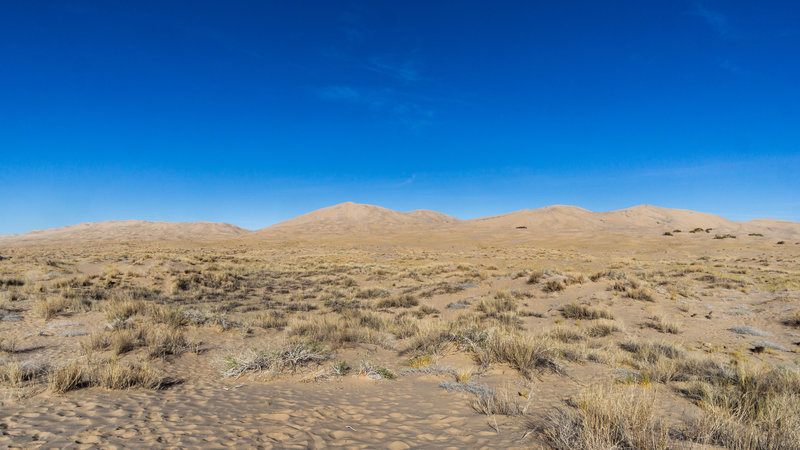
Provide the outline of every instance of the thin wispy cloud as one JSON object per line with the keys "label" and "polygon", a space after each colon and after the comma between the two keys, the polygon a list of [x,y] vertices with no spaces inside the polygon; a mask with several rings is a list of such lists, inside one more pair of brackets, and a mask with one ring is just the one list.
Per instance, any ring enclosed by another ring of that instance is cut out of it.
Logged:
{"label": "thin wispy cloud", "polygon": [[701,4],[695,4],[694,8],[690,13],[701,18],[719,35],[723,37],[730,37],[731,31],[727,17],[720,12],[712,10]]}
{"label": "thin wispy cloud", "polygon": [[326,86],[318,92],[319,97],[325,100],[353,102],[358,102],[362,100],[361,94],[354,88],[347,86]]}
{"label": "thin wispy cloud", "polygon": [[396,185],[399,187],[410,185],[414,182],[416,178],[416,174],[412,174],[412,175]]}
{"label": "thin wispy cloud", "polygon": [[339,19],[340,24],[339,29],[344,35],[347,41],[352,43],[361,41],[365,38],[366,34],[361,24],[361,18],[360,14],[354,11],[346,11],[340,14]]}
{"label": "thin wispy cloud", "polygon": [[381,35],[382,31],[371,25],[365,18],[364,12],[350,9],[343,12],[337,17],[337,26],[341,39],[331,43],[324,53],[325,57],[334,60],[339,67],[346,67],[351,81],[346,84],[331,84],[316,88],[316,96],[321,100],[359,106],[368,109],[388,122],[413,130],[422,128],[431,124],[436,114],[435,105],[440,102],[429,95],[424,95],[425,87],[422,82],[430,82],[423,75],[423,71],[414,55],[414,50],[389,52],[366,45],[365,36],[374,36]]}
{"label": "thin wispy cloud", "polygon": [[420,73],[415,64],[412,60],[406,60],[399,64],[392,63],[381,57],[372,57],[365,67],[369,70],[392,78],[407,83],[411,83],[420,81],[421,77]]}
{"label": "thin wispy cloud", "polygon": [[435,116],[435,110],[426,104],[415,101],[412,96],[408,96],[396,90],[388,88],[379,89],[337,85],[331,85],[320,89],[317,93],[319,98],[326,101],[339,102],[365,106],[376,112],[389,115],[390,121],[394,122],[416,129],[429,125]]}
{"label": "thin wispy cloud", "polygon": [[721,68],[726,71],[732,74],[737,75],[745,75],[748,73],[744,69],[735,63],[728,59],[723,59],[718,63]]}

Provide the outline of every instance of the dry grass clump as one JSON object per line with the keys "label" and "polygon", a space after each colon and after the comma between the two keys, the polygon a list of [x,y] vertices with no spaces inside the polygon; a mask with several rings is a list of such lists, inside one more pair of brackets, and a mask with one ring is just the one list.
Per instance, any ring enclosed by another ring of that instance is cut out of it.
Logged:
{"label": "dry grass clump", "polygon": [[477,306],[477,310],[483,313],[483,318],[490,318],[495,325],[509,331],[521,328],[523,323],[517,314],[517,310],[518,306],[512,295],[506,292],[498,292],[492,299],[482,299]]}
{"label": "dry grass clump", "polygon": [[582,284],[589,280],[585,275],[578,273],[562,274],[556,271],[549,269],[542,269],[531,272],[527,280],[528,284],[538,284],[544,282],[543,291],[548,292],[555,292],[563,290],[568,286],[575,284]]}
{"label": "dry grass clump", "polygon": [[48,385],[51,392],[58,393],[63,393],[73,390],[94,386],[110,389],[127,389],[134,388],[157,389],[162,387],[165,381],[156,370],[145,364],[130,364],[122,365],[114,360],[95,365],[73,361],[55,368],[49,375]]}
{"label": "dry grass clump", "polygon": [[602,337],[607,336],[613,333],[613,332],[624,331],[621,325],[615,321],[603,319],[599,319],[593,321],[587,331],[587,335],[591,337]]}
{"label": "dry grass clump", "polygon": [[0,383],[16,387],[22,383],[24,374],[21,365],[17,362],[8,361],[0,364]]}
{"label": "dry grass clump", "polygon": [[146,304],[140,300],[134,300],[127,298],[114,298],[105,303],[103,308],[106,314],[106,318],[110,321],[123,321],[135,315],[143,312],[146,308]]}
{"label": "dry grass clump", "polygon": [[435,295],[448,294],[456,293],[462,291],[464,288],[458,285],[453,284],[443,281],[438,283],[437,283],[431,287],[422,291],[420,294],[421,297],[427,298],[431,297]]}
{"label": "dry grass clump", "polygon": [[166,381],[157,370],[146,364],[128,364],[124,365],[120,364],[115,360],[111,360],[95,369],[92,374],[90,384],[108,389],[120,390],[125,389],[139,388],[155,390],[160,389]]}
{"label": "dry grass clump", "polygon": [[18,343],[19,339],[17,337],[5,336],[0,336],[0,352],[7,353],[16,353],[18,350]]}
{"label": "dry grass clump", "polygon": [[340,320],[321,316],[316,316],[307,318],[299,318],[292,320],[289,324],[287,332],[288,336],[301,336],[312,341],[325,342],[335,346],[340,346],[347,342],[352,342],[351,334],[347,328],[340,323]]}
{"label": "dry grass clump", "polygon": [[612,269],[608,269],[608,270],[597,272],[589,276],[589,279],[594,282],[596,282],[602,279],[617,280],[622,280],[627,279],[627,274],[621,271]]}
{"label": "dry grass clump", "polygon": [[537,372],[550,371],[557,373],[563,373],[564,369],[557,362],[560,353],[552,341],[547,337],[509,335],[505,336],[496,336],[488,341],[487,346],[489,354],[493,361],[508,364],[526,378],[531,379]]}
{"label": "dry grass clump", "polygon": [[297,369],[312,364],[318,364],[332,359],[334,355],[320,343],[312,341],[290,341],[277,348],[261,351],[251,348],[238,354],[225,356],[222,371],[222,377],[238,377],[247,373],[260,373],[277,374],[288,371],[295,373]]}
{"label": "dry grass clump", "polygon": [[549,269],[540,269],[531,272],[527,280],[527,284],[537,284],[552,276],[557,275],[557,272]]}
{"label": "dry grass clump", "polygon": [[391,332],[398,338],[402,339],[410,337],[416,334],[419,330],[420,321],[409,313],[402,313],[395,316],[394,322],[390,327]]}
{"label": "dry grass clump", "polygon": [[386,379],[391,380],[397,378],[397,374],[393,371],[383,365],[371,362],[372,361],[362,360],[359,365],[358,374],[374,380]]}
{"label": "dry grass clump", "polygon": [[119,328],[106,332],[93,333],[81,344],[87,355],[94,351],[110,349],[114,356],[118,356],[143,347],[146,348],[147,354],[150,358],[154,358],[180,354],[189,349],[197,350],[197,344],[189,342],[185,337],[182,331],[165,324],[148,325],[140,324],[123,328]]}
{"label": "dry grass clump", "polygon": [[182,331],[168,326],[157,326],[147,330],[144,336],[144,343],[147,353],[150,358],[162,358],[168,355],[175,355],[180,354],[192,347],[197,352],[197,347],[188,341],[185,337]]}
{"label": "dry grass clump", "polygon": [[0,278],[0,287],[17,287],[25,285],[25,281],[21,279],[11,277],[13,278]]}
{"label": "dry grass clump", "polygon": [[471,368],[465,368],[461,369],[458,369],[455,376],[456,382],[463,384],[467,384],[475,371]]}
{"label": "dry grass clump", "polygon": [[674,381],[688,382],[694,380],[708,380],[712,379],[731,380],[736,375],[730,368],[711,358],[700,358],[689,357],[686,353],[674,346],[662,343],[640,342],[630,340],[619,345],[622,349],[631,353],[633,358],[628,362],[642,373],[638,375],[640,380],[667,383]]}
{"label": "dry grass clump", "polygon": [[647,324],[650,328],[653,328],[663,333],[678,334],[682,331],[679,323],[675,321],[668,319],[662,315],[654,315]]}
{"label": "dry grass clump", "polygon": [[452,328],[445,323],[440,321],[426,321],[417,325],[416,330],[407,343],[406,348],[401,352],[405,354],[424,355],[428,355],[442,352],[443,348],[454,343],[454,336],[452,332]]}
{"label": "dry grass clump", "polygon": [[557,327],[548,332],[548,336],[558,341],[565,343],[573,343],[582,341],[586,338],[585,334],[579,329],[568,328],[564,327]]}
{"label": "dry grass clump", "polygon": [[409,364],[412,369],[419,369],[430,366],[433,360],[432,355],[419,355],[410,359]]}
{"label": "dry grass clump", "polygon": [[337,295],[326,299],[323,301],[323,305],[329,308],[334,312],[341,313],[346,310],[360,309],[364,307],[358,300],[350,298],[345,298]]}
{"label": "dry grass clump", "polygon": [[33,307],[34,314],[46,320],[50,320],[59,313],[67,309],[72,304],[71,300],[61,296],[52,295],[42,299],[37,300]]}
{"label": "dry grass clump", "polygon": [[49,376],[48,384],[51,391],[57,393],[64,393],[73,390],[79,389],[88,385],[89,373],[86,366],[77,361],[71,361],[52,370]]}
{"label": "dry grass clump", "polygon": [[37,360],[29,360],[24,362],[14,361],[7,361],[0,365],[0,382],[14,387],[18,387],[24,382],[33,380],[48,375],[52,368],[49,363]]}
{"label": "dry grass clump", "polygon": [[288,336],[300,336],[314,341],[323,342],[337,348],[349,343],[365,343],[379,345],[386,348],[391,348],[393,344],[391,336],[386,333],[391,327],[390,323],[381,316],[375,313],[353,310],[335,318],[322,316],[317,316],[306,318],[298,318],[290,321],[287,332]]}
{"label": "dry grass clump", "polygon": [[626,279],[626,281],[616,281],[611,287],[612,290],[622,292],[624,297],[630,298],[643,301],[654,302],[655,300],[655,295],[652,290],[640,282],[634,279]]}
{"label": "dry grass clump", "polygon": [[564,305],[560,310],[563,317],[569,319],[585,319],[589,320],[602,319],[606,319],[613,320],[611,313],[605,310],[591,308],[585,305],[581,305],[574,303]]}
{"label": "dry grass clump", "polygon": [[11,298],[11,294],[7,292],[0,292],[0,312],[5,311],[7,311],[10,307],[10,303],[12,302]]}
{"label": "dry grass clump", "polygon": [[458,349],[470,352],[484,352],[487,356],[486,349],[488,342],[497,330],[492,328],[485,328],[477,314],[463,314],[450,323],[436,320],[421,322],[417,331],[407,342],[407,346],[400,354],[425,355],[440,354],[452,349]]}
{"label": "dry grass clump", "polygon": [[232,320],[226,315],[222,313],[214,313],[189,310],[182,313],[188,323],[197,326],[213,326],[218,328],[222,332],[235,328],[240,328],[244,325],[238,321]]}
{"label": "dry grass clump", "polygon": [[368,289],[363,289],[356,293],[356,298],[365,299],[386,297],[390,295],[389,291],[384,289],[374,288]]}
{"label": "dry grass clump", "polygon": [[[147,313],[155,322],[167,325],[174,328],[179,328],[188,324],[189,320],[183,312],[178,308],[166,305],[150,305],[147,309]],[[124,316],[116,316],[120,318]]]}
{"label": "dry grass clump", "polygon": [[573,450],[620,449],[665,449],[671,447],[670,431],[666,424],[659,419],[653,392],[633,386],[597,387],[585,390],[569,402],[571,408],[560,408],[548,416],[545,423],[539,430],[546,442],[555,449]]}
{"label": "dry grass clump", "polygon": [[92,353],[93,351],[104,350],[108,349],[111,345],[111,334],[104,332],[96,332],[91,334],[81,342],[81,346],[87,355]]}
{"label": "dry grass clump", "polygon": [[556,292],[566,290],[567,286],[565,279],[561,278],[552,279],[545,282],[542,288],[543,292]]}
{"label": "dry grass clump", "polygon": [[783,323],[788,326],[791,326],[796,328],[800,328],[800,311],[796,311],[792,316],[784,320]]}
{"label": "dry grass clump", "polygon": [[516,312],[518,306],[513,297],[508,292],[498,292],[493,299],[482,299],[477,306],[477,310],[491,317],[506,312]]}
{"label": "dry grass clump", "polygon": [[389,325],[383,315],[367,311],[352,310],[344,312],[341,316],[349,327],[354,328],[367,328],[375,331],[379,331],[388,329]]}
{"label": "dry grass clump", "polygon": [[663,357],[672,359],[685,358],[685,353],[676,347],[668,344],[661,343],[641,342],[629,340],[620,344],[620,348],[631,353],[637,360],[654,363]]}
{"label": "dry grass clump", "polygon": [[171,289],[173,294],[189,293],[209,290],[213,291],[230,292],[236,291],[242,285],[242,277],[230,271],[205,271],[201,272],[193,270],[186,270],[183,274],[178,274],[173,280]]}
{"label": "dry grass clump", "polygon": [[282,329],[288,325],[288,319],[284,313],[280,311],[274,310],[262,313],[255,317],[250,323],[251,325],[266,329]]}
{"label": "dry grass clump", "polygon": [[410,308],[418,305],[419,301],[416,297],[410,294],[406,294],[395,297],[384,298],[377,302],[375,306],[378,308]]}
{"label": "dry grass clump", "polygon": [[707,282],[709,288],[718,288],[736,290],[742,289],[751,284],[743,279],[739,279],[724,275],[711,273],[707,273],[695,279],[699,281]]}
{"label": "dry grass clump", "polygon": [[580,284],[586,283],[589,279],[584,274],[580,273],[570,273],[566,275],[566,280],[565,280],[567,285]]}
{"label": "dry grass clump", "polygon": [[440,310],[430,305],[421,305],[414,313],[415,316],[421,319],[429,315],[435,315],[440,313]]}
{"label": "dry grass clump", "polygon": [[706,413],[703,418],[692,423],[690,430],[696,440],[702,443],[738,449],[763,449],[796,448],[800,440],[800,375],[786,368],[761,369],[739,365],[735,376],[727,378],[714,378],[696,383],[689,391],[690,395],[698,400]]}
{"label": "dry grass clump", "polygon": [[503,330],[508,332],[522,329],[524,323],[515,312],[504,312],[506,313],[501,313],[491,316],[491,324]]}
{"label": "dry grass clump", "polygon": [[136,326],[131,328],[116,330],[112,332],[110,340],[110,347],[114,355],[117,356],[126,353],[144,345],[146,334],[145,328]]}
{"label": "dry grass clump", "polygon": [[331,371],[333,375],[340,376],[345,376],[351,369],[350,365],[345,360],[341,360],[331,366]]}
{"label": "dry grass clump", "polygon": [[490,415],[504,415],[508,416],[525,415],[530,405],[530,398],[523,404],[518,401],[520,396],[513,394],[507,389],[498,390],[490,389],[483,389],[475,391],[475,397],[471,404],[474,410],[481,414]]}
{"label": "dry grass clump", "polygon": [[626,297],[634,299],[643,301],[654,302],[655,300],[653,291],[648,288],[644,287],[640,287],[635,289],[627,289],[623,295]]}

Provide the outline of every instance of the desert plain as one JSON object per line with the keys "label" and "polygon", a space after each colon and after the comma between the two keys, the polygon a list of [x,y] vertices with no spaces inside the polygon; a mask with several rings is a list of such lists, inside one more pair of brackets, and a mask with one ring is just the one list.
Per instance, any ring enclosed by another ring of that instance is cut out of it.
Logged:
{"label": "desert plain", "polygon": [[646,206],[597,214],[574,206],[555,206],[466,221],[430,211],[398,212],[375,206],[345,202],[253,232],[229,224],[126,221],[93,223],[0,237],[0,448],[197,448],[578,448],[713,448],[758,449],[800,448],[800,224],[776,220],[732,221],[711,214]]}

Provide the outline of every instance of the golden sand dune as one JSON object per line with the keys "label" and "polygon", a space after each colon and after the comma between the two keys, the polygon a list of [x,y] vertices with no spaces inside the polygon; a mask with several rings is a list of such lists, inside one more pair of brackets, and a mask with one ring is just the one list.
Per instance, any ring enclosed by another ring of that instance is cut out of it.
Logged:
{"label": "golden sand dune", "polygon": [[409,212],[399,212],[378,206],[348,202],[317,210],[257,231],[256,235],[278,231],[325,232],[355,231],[394,228],[412,228],[416,229],[458,223],[458,219],[437,212],[425,210],[417,210]]}
{"label": "golden sand dune", "polygon": [[463,222],[466,226],[483,229],[496,229],[525,228],[544,233],[565,232],[597,232],[601,231],[620,232],[642,232],[651,234],[679,229],[684,232],[700,228],[711,228],[715,233],[746,232],[759,232],[794,236],[800,233],[800,224],[794,222],[760,219],[747,222],[735,222],[713,214],[681,209],[674,209],[645,205],[607,212],[594,212],[575,206],[555,205],[536,209],[528,209],[501,215],[470,220]]}
{"label": "golden sand dune", "polygon": [[526,229],[532,237],[542,237],[564,233],[580,233],[595,234],[604,232],[645,234],[657,236],[669,231],[679,230],[687,232],[700,228],[710,230],[712,234],[727,233],[740,234],[759,233],[771,237],[789,239],[800,237],[800,224],[794,222],[763,219],[746,222],[735,222],[713,214],[680,209],[673,209],[644,205],[608,212],[593,212],[576,206],[556,205],[535,209],[526,209],[506,214],[463,221],[437,212],[420,210],[404,213],[376,206],[348,202],[312,212],[260,230],[244,238],[297,237],[367,233],[380,235],[399,234],[408,237],[415,235],[421,237],[462,235],[460,236],[510,236],[519,237],[519,230]]}
{"label": "golden sand dune", "polygon": [[[256,231],[250,231],[227,223],[195,222],[178,223],[138,221],[134,220],[87,223],[14,235],[0,236],[0,244],[92,242],[167,241],[219,241],[233,239],[252,241],[301,238],[305,240],[346,235],[368,235],[381,238],[391,235],[415,240],[429,238],[448,239],[454,235],[478,237],[515,238],[525,237],[537,239],[563,233],[593,235],[600,233],[629,234],[658,236],[666,232],[710,229],[711,234],[761,234],[767,237],[792,240],[800,238],[800,223],[770,219],[760,219],[743,222],[732,221],[713,214],[645,205],[607,212],[593,212],[576,206],[556,205],[535,209],[526,209],[501,215],[467,220],[462,220],[430,210],[400,212],[378,206],[348,202],[313,211]],[[520,230],[525,230],[528,234],[520,237]]]}
{"label": "golden sand dune", "polygon": [[238,237],[249,232],[249,231],[231,224],[207,222],[155,222],[136,220],[127,220],[123,221],[108,221],[92,223],[84,223],[57,228],[32,231],[24,234],[0,236],[0,243],[48,243],[71,242],[113,242],[136,241],[200,241],[219,240]]}

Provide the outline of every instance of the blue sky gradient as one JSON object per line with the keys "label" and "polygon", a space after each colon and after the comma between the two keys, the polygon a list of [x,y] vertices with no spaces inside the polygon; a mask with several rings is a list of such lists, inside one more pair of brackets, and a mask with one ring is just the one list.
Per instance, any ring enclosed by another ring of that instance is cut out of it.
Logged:
{"label": "blue sky gradient", "polygon": [[230,222],[253,230],[343,200],[375,204],[399,210],[432,209],[466,219],[555,204],[572,204],[601,212],[645,203],[715,213],[736,220],[768,217],[800,221],[800,3],[739,1],[599,2],[261,2],[160,1],[56,2],[32,1],[0,3],[0,234],[110,219]]}

